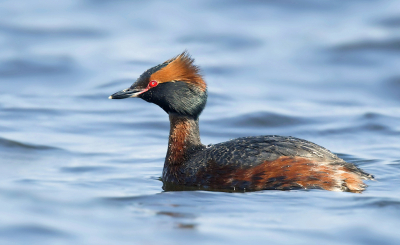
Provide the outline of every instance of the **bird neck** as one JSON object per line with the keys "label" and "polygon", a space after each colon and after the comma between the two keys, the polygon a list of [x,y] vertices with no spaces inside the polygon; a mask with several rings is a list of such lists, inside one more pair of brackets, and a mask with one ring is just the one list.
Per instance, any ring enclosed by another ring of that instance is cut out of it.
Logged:
{"label": "bird neck", "polygon": [[190,117],[173,114],[169,114],[170,124],[170,130],[168,148],[167,155],[165,161],[165,167],[180,166],[186,162],[192,153],[204,147],[201,142],[200,138],[198,118],[196,119]]}

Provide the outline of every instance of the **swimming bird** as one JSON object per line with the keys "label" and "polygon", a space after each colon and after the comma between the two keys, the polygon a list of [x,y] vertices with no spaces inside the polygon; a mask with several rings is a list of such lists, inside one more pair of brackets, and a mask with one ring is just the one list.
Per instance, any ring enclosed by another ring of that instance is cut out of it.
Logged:
{"label": "swimming bird", "polygon": [[333,191],[340,191],[361,192],[367,187],[362,180],[371,180],[375,178],[351,163],[346,162],[328,150],[316,144],[299,138],[273,135],[237,138],[229,141],[208,146],[201,144],[199,129],[199,116],[205,107],[207,99],[207,86],[200,72],[200,68],[194,64],[194,60],[186,51],[179,55],[147,70],[128,88],[110,95],[109,99],[139,98],[159,106],[169,115],[170,127],[169,139],[162,177],[162,182],[179,185],[221,190],[248,190],[252,191],[266,189],[284,190],[301,189],[323,189]]}

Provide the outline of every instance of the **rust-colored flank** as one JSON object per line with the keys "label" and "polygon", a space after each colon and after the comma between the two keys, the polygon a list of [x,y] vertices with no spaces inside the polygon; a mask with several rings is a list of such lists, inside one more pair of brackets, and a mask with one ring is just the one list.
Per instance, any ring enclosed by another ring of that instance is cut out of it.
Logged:
{"label": "rust-colored flank", "polygon": [[323,189],[333,191],[343,191],[360,192],[365,189],[365,185],[357,174],[351,172],[343,166],[335,164],[324,163],[304,157],[293,157],[283,156],[273,161],[267,161],[254,167],[245,169],[235,168],[231,168],[228,166],[218,167],[211,163],[211,167],[208,171],[199,173],[198,178],[202,178],[213,175],[209,180],[209,186],[212,188],[220,188],[221,186],[232,187],[239,189],[255,190],[270,189],[286,190],[293,189]]}
{"label": "rust-colored flank", "polygon": [[175,58],[165,62],[170,64],[153,73],[150,77],[150,81],[154,80],[160,83],[178,81],[182,81],[196,85],[204,91],[206,90],[206,84],[202,77],[199,73],[200,69],[194,64],[194,60],[189,56],[187,52],[185,52]]}

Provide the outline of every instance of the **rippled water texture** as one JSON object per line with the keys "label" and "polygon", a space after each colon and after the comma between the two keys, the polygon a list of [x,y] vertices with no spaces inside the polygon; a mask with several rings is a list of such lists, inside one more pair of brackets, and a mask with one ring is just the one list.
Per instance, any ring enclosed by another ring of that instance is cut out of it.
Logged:
{"label": "rippled water texture", "polygon": [[[0,6],[0,244],[301,244],[400,244],[400,12],[400,2],[396,0],[304,0],[180,1],[70,0],[57,1],[3,0]],[[215,143],[242,136],[275,134],[296,136],[320,144],[375,175],[377,181],[368,182],[369,188],[361,194],[320,191],[264,191],[241,193],[198,191],[179,191],[163,192],[160,179],[167,143],[169,124],[167,115],[156,106],[137,99],[107,100],[110,94],[128,87],[143,71],[188,49],[201,67],[209,86],[209,100],[200,123],[203,144]]]}

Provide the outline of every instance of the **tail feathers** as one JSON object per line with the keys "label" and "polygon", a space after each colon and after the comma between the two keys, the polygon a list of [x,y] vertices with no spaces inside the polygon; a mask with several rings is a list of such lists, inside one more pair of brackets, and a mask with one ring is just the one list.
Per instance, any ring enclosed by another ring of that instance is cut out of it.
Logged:
{"label": "tail feathers", "polygon": [[365,190],[367,186],[362,180],[375,180],[374,176],[365,172],[353,164],[344,162],[346,163],[344,163],[339,164],[342,165],[338,168],[339,172],[339,179],[341,182],[341,187],[342,191],[359,192],[361,192]]}
{"label": "tail feathers", "polygon": [[351,172],[356,174],[360,176],[360,178],[364,179],[365,180],[375,180],[375,177],[372,175],[367,173],[361,169],[356,165],[352,163],[342,162],[338,164],[342,166],[349,172]]}

